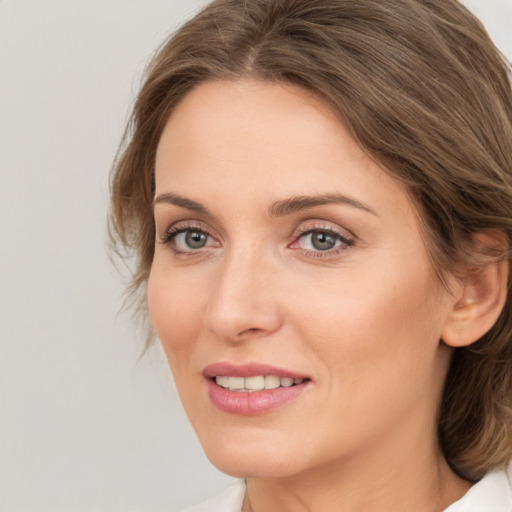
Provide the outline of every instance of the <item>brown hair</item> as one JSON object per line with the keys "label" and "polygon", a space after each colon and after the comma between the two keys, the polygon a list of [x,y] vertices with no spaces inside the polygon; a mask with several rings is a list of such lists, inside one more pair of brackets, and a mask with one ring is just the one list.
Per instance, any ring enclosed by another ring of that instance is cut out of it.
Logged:
{"label": "brown hair", "polygon": [[[509,259],[512,242],[512,95],[508,65],[496,49],[480,23],[456,0],[216,0],[176,32],[158,51],[149,67],[113,170],[110,227],[114,247],[136,257],[135,267],[129,289],[143,307],[145,303],[144,291],[153,258],[155,232],[152,209],[155,151],[170,112],[191,89],[206,80],[249,78],[292,83],[313,92],[331,106],[364,150],[407,186],[418,205],[434,267],[441,277],[464,257],[464,249],[474,234],[486,230],[501,232],[506,241],[506,252],[496,257]],[[503,312],[491,331],[467,348],[457,349],[448,375],[440,413],[439,432],[444,454],[456,472],[473,480],[512,458],[512,296],[509,282],[509,294]]]}

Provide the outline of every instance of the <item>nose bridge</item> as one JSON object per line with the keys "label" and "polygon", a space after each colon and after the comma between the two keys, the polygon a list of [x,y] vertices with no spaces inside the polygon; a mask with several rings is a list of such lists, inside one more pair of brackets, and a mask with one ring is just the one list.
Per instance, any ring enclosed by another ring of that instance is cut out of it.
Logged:
{"label": "nose bridge", "polygon": [[273,285],[273,268],[261,249],[253,244],[244,242],[230,248],[218,268],[218,272],[208,305],[206,316],[207,328],[218,336],[229,341],[236,341],[248,336],[273,332],[279,325],[279,313]]}

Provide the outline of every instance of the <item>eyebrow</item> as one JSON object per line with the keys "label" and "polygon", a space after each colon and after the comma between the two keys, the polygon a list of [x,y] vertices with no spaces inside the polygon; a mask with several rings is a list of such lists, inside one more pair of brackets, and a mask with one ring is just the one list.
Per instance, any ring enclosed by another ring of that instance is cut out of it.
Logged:
{"label": "eyebrow", "polygon": [[[314,207],[331,204],[339,204],[351,206],[379,217],[376,211],[369,206],[351,197],[340,194],[323,194],[311,196],[296,196],[273,203],[269,209],[270,216],[285,216]],[[165,193],[156,197],[153,204],[171,204],[191,211],[204,216],[212,217],[211,213],[205,206],[198,202],[178,195],[173,193]]]}
{"label": "eyebrow", "polygon": [[212,215],[207,208],[200,203],[196,201],[171,193],[165,193],[156,197],[153,203],[154,207],[158,204],[171,204],[194,212],[198,214],[206,216],[211,217]]}
{"label": "eyebrow", "polygon": [[376,211],[369,206],[351,197],[340,194],[321,194],[323,195],[307,196],[297,196],[284,200],[275,202],[270,208],[271,215],[276,216],[284,216],[318,206],[333,204],[338,204],[347,205],[367,212],[379,217]]}

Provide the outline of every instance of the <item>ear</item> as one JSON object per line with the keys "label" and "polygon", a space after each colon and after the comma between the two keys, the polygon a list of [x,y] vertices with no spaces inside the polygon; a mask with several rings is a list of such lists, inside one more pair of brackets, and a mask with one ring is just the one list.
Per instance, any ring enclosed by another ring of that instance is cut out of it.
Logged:
{"label": "ear", "polygon": [[[465,276],[458,284],[454,293],[452,307],[446,319],[441,336],[442,340],[451,347],[460,347],[469,345],[476,341],[489,331],[495,323],[500,315],[506,302],[509,267],[508,260],[489,262],[489,257],[486,263],[466,268],[464,272]],[[503,254],[506,249],[506,242],[502,234],[492,233],[480,233],[474,237],[474,245],[475,253],[484,254]]]}

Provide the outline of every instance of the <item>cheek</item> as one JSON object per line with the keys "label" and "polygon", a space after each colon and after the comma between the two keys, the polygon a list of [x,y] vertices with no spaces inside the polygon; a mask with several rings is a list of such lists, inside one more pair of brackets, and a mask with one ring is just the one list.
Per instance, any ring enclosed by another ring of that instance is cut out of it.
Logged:
{"label": "cheek", "polygon": [[164,349],[172,371],[177,376],[180,367],[189,360],[194,347],[194,341],[202,326],[203,314],[203,306],[201,298],[205,296],[194,283],[185,282],[161,268],[156,261],[152,268],[148,282],[147,289],[148,308],[151,320],[156,333]]}
{"label": "cheek", "polygon": [[379,264],[367,265],[364,272],[356,269],[344,271],[342,278],[329,283],[304,297],[295,296],[294,301],[296,317],[301,319],[302,330],[311,343],[310,347],[320,355],[334,381],[341,376],[345,385],[350,377],[356,389],[370,385],[379,375],[388,380],[412,377],[415,372],[421,371],[426,376],[433,366],[442,325],[441,308],[434,307],[435,287],[431,279],[428,262],[420,262],[416,265],[385,264],[382,260]]}

